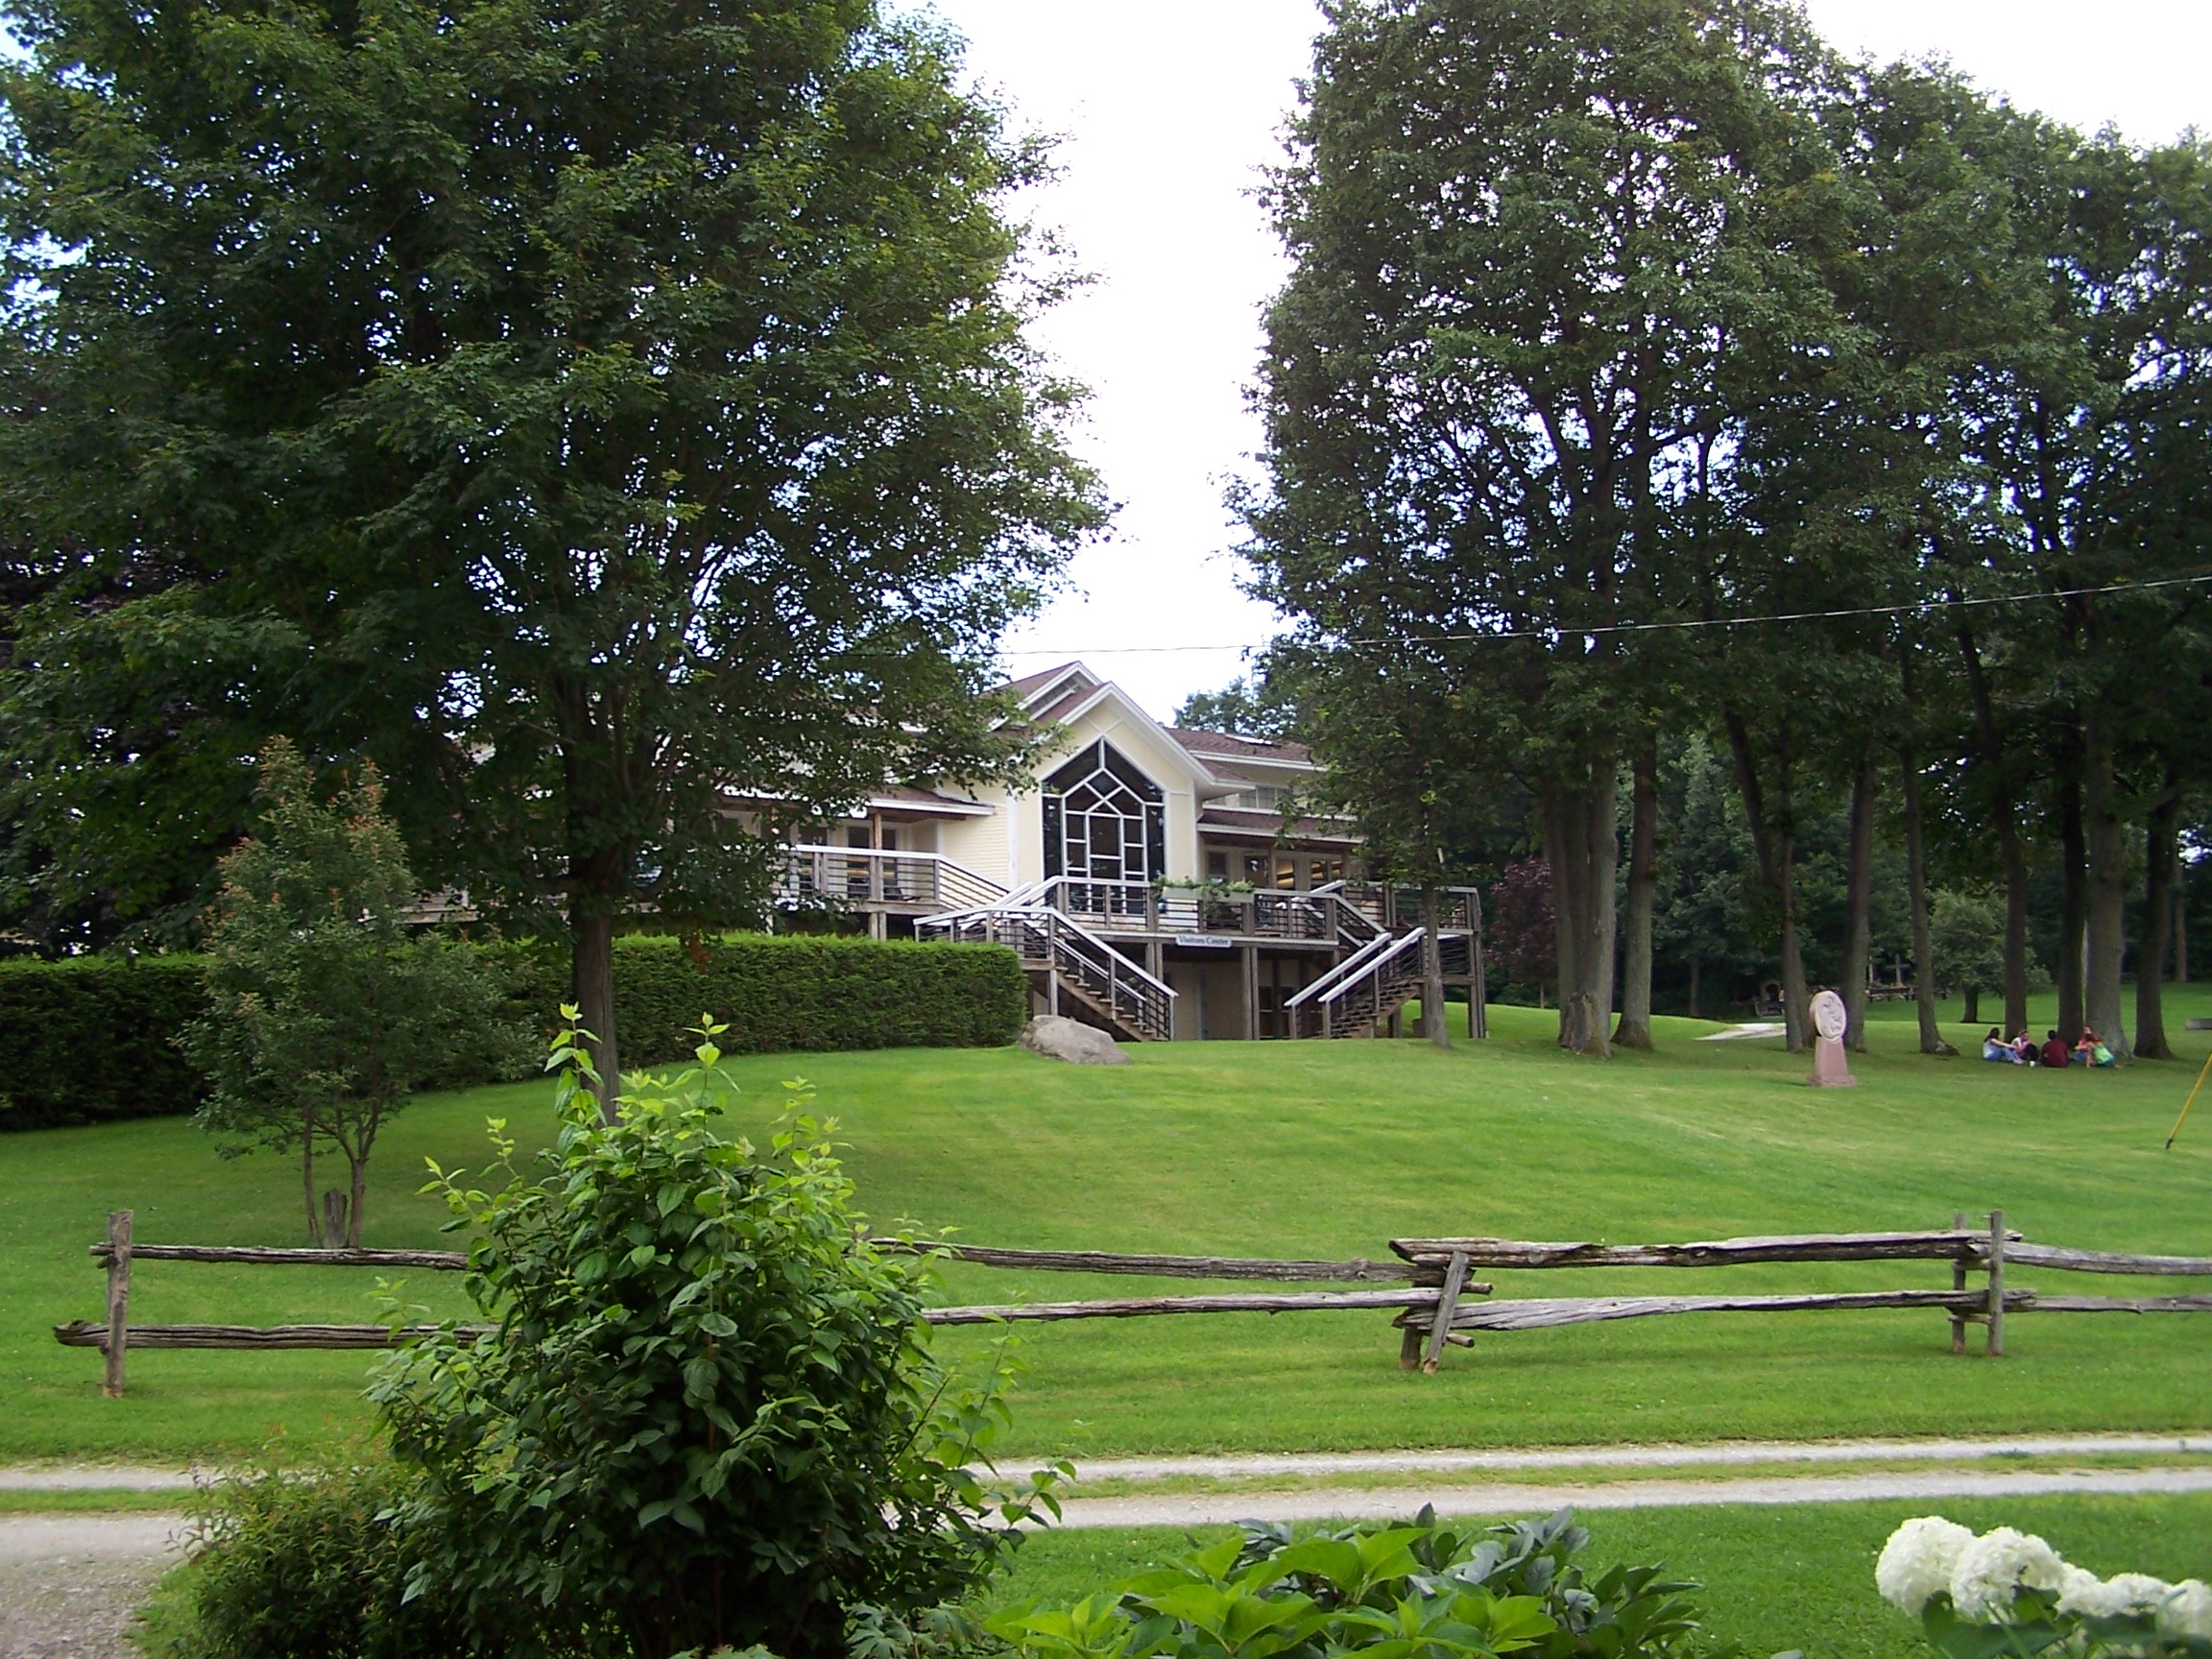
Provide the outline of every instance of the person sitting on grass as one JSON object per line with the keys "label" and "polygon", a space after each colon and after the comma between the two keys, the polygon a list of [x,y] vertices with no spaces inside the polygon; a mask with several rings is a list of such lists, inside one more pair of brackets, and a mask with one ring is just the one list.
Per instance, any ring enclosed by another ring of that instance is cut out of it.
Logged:
{"label": "person sitting on grass", "polygon": [[2116,1063],[2116,1056],[2093,1029],[2085,1026],[2073,1050],[2073,1058],[2076,1063],[2094,1068],[2109,1067]]}
{"label": "person sitting on grass", "polygon": [[2008,1046],[2017,1064],[2032,1066],[2037,1063],[2039,1056],[2038,1046],[2025,1030],[2011,1040]]}
{"label": "person sitting on grass", "polygon": [[1992,1063],[2008,1063],[2017,1060],[2012,1047],[2004,1041],[1998,1028],[1992,1027],[1985,1036],[1983,1046],[1983,1060]]}
{"label": "person sitting on grass", "polygon": [[2047,1032],[2047,1040],[2040,1049],[2040,1062],[2043,1067],[2062,1070],[2070,1063],[2071,1051],[2055,1028]]}

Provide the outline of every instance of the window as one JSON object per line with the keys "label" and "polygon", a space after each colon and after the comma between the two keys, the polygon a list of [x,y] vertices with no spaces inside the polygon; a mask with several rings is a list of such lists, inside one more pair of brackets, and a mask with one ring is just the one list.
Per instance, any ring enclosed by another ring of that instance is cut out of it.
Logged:
{"label": "window", "polygon": [[1165,876],[1164,795],[1160,788],[1102,739],[1070,760],[1046,780],[1043,800],[1046,873],[1102,882],[1147,882]]}

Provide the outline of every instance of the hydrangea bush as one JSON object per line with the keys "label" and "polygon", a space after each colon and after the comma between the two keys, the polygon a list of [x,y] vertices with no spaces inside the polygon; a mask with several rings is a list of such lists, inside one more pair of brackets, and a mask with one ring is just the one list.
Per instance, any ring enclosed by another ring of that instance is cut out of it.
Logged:
{"label": "hydrangea bush", "polygon": [[2070,1655],[2124,1654],[2148,1659],[2212,1659],[2212,1587],[2193,1578],[2175,1585],[2144,1574],[2125,1573],[2106,1579],[2066,1561],[2043,1539],[2005,1526],[1980,1535],[1940,1516],[1908,1519],[1889,1536],[1875,1565],[1876,1587],[1885,1599],[1922,1622],[1930,1642],[1948,1659],[1992,1659],[1999,1654],[2026,1657],[2052,1649]]}

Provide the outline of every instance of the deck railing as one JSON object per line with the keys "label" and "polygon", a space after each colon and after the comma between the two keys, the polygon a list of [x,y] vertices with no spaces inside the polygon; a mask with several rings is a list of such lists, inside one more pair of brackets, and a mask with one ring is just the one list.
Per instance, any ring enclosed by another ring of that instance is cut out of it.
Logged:
{"label": "deck railing", "polygon": [[998,883],[939,854],[798,844],[787,849],[775,893],[779,907],[802,909],[819,905],[871,904],[928,913],[968,909],[1004,901],[1006,892]]}

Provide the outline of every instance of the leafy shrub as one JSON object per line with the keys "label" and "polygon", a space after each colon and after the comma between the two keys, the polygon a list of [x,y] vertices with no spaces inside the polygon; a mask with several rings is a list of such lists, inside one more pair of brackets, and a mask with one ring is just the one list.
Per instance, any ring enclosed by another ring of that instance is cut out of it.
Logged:
{"label": "leafy shrub", "polygon": [[474,1337],[453,1333],[393,1356],[371,1384],[400,1457],[422,1477],[402,1513],[425,1548],[410,1587],[488,1623],[519,1603],[536,1607],[544,1646],[558,1647],[604,1630],[640,1659],[759,1644],[789,1659],[842,1655],[854,1609],[867,1603],[893,1621],[961,1597],[981,1580],[1015,1536],[1002,1523],[1026,1516],[1031,1495],[988,1492],[969,1470],[1003,1420],[1004,1358],[979,1390],[957,1392],[931,1358],[920,1314],[927,1260],[882,1250],[861,1231],[851,1186],[815,1122],[793,1109],[765,1150],[717,1137],[710,1122],[728,1093],[710,1025],[692,1068],[671,1081],[627,1071],[617,1122],[602,1122],[579,1035],[571,1026],[556,1048],[561,1130],[542,1181],[515,1174],[490,1193],[439,1172],[455,1228],[475,1229],[468,1291],[496,1328]]}
{"label": "leafy shrub", "polygon": [[1672,1659],[1706,1648],[1686,1582],[1666,1579],[1660,1568],[1616,1566],[1592,1579],[1571,1558],[1589,1539],[1565,1509],[1548,1518],[1460,1532],[1425,1510],[1408,1526],[1366,1525],[1294,1540],[1286,1528],[1247,1525],[1242,1538],[1226,1541],[1062,1610],[1013,1607],[986,1626],[1027,1659],[1330,1659],[1358,1651],[1376,1659],[1468,1659],[1478,1655],[1524,1654],[1528,1659]]}
{"label": "leafy shrub", "polygon": [[194,1112],[205,1096],[204,1081],[180,1051],[174,1039],[203,1007],[204,964],[199,957],[99,957],[52,962],[14,960],[0,962],[0,1130],[36,1128]]}
{"label": "leafy shrub", "polygon": [[209,1487],[200,1507],[203,1544],[175,1580],[178,1605],[165,1609],[150,1659],[442,1659],[462,1655],[488,1656],[506,1650],[503,1640],[476,1640],[435,1599],[403,1600],[404,1585],[415,1557],[405,1531],[386,1516],[408,1496],[414,1476],[380,1460],[359,1468],[298,1475],[268,1473]]}

